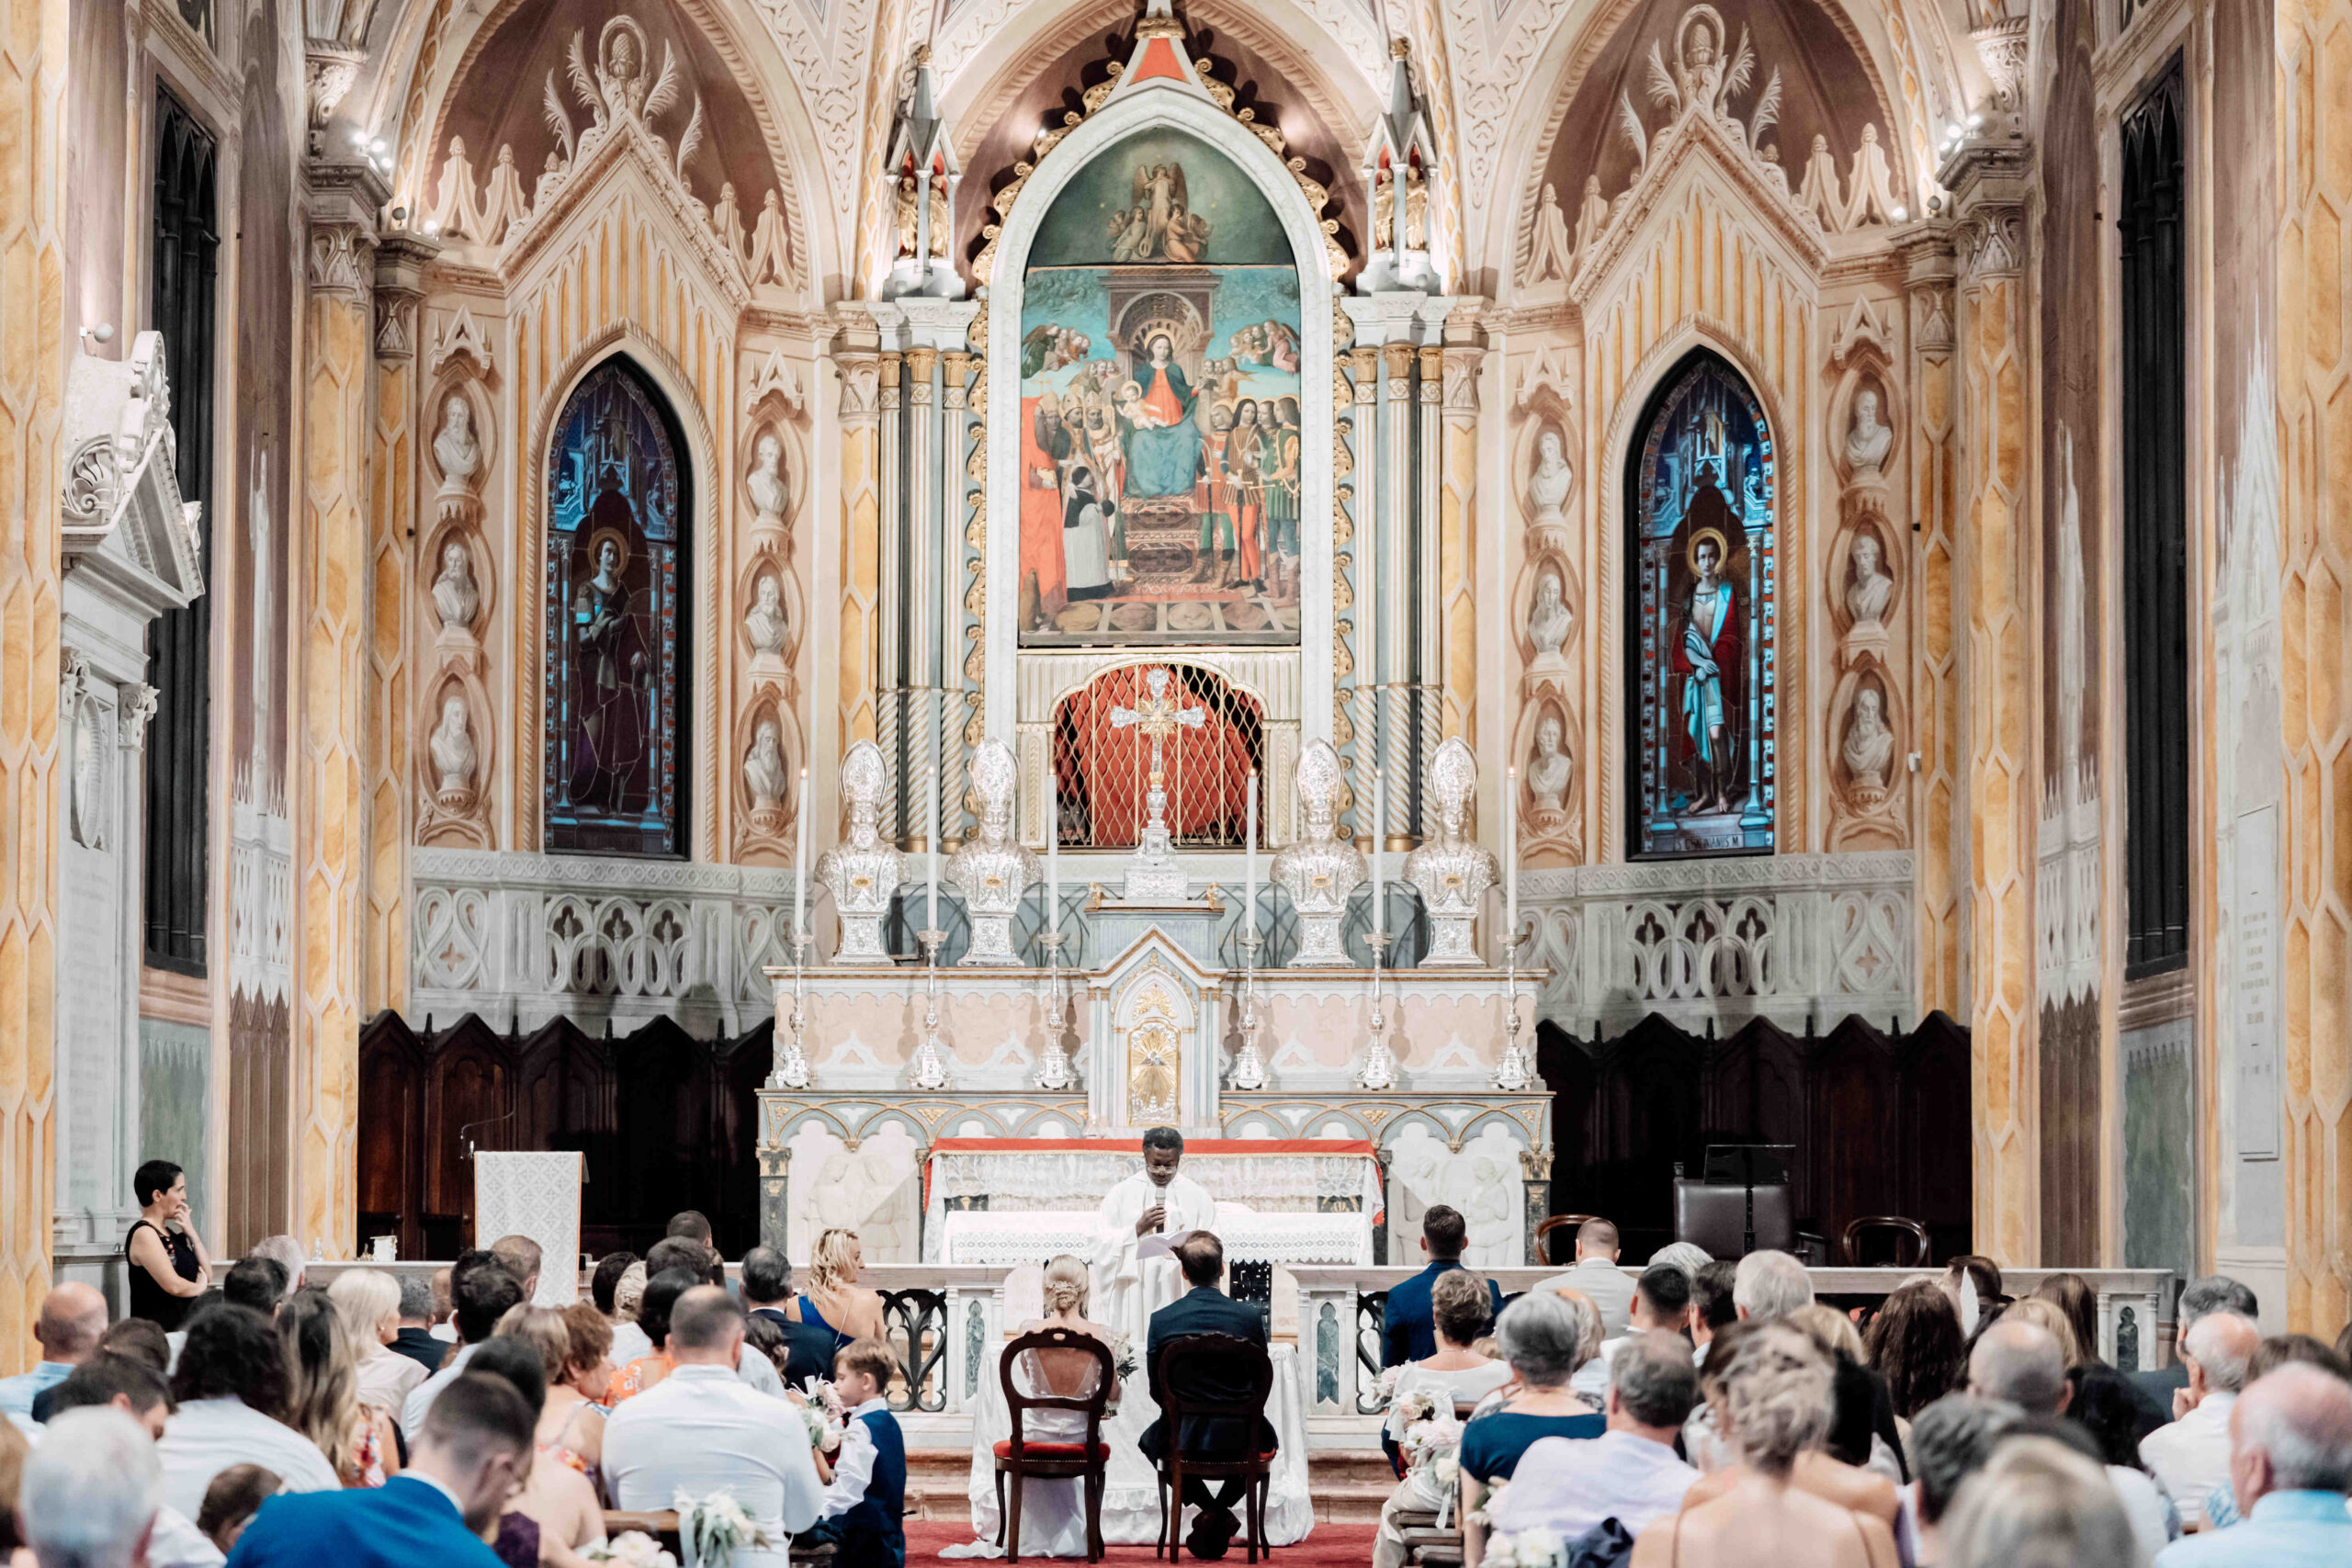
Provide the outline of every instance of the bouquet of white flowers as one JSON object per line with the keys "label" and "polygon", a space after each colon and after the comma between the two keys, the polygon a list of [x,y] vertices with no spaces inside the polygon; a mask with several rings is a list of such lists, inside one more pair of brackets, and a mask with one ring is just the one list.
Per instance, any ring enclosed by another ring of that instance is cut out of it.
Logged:
{"label": "bouquet of white flowers", "polygon": [[675,1557],[644,1532],[631,1530],[587,1549],[581,1554],[587,1562],[616,1564],[623,1568],[678,1568]]}
{"label": "bouquet of white flowers", "polygon": [[797,1409],[808,1432],[812,1447],[820,1452],[831,1455],[839,1450],[844,1434],[847,1417],[846,1407],[831,1381],[816,1378],[805,1379]]}
{"label": "bouquet of white flowers", "polygon": [[1487,1541],[1484,1561],[1491,1568],[1561,1568],[1566,1560],[1567,1544],[1558,1533],[1537,1526],[1514,1534],[1490,1536]]}
{"label": "bouquet of white flowers", "polygon": [[673,1506],[678,1515],[681,1542],[685,1548],[688,1568],[728,1568],[738,1550],[772,1548],[776,1545],[729,1494],[715,1493],[699,1500],[682,1491],[674,1496]]}
{"label": "bouquet of white flowers", "polygon": [[1138,1355],[1129,1337],[1124,1333],[1114,1332],[1111,1342],[1115,1374],[1122,1380],[1130,1379],[1136,1373],[1139,1364]]}
{"label": "bouquet of white flowers", "polygon": [[1469,1512],[1466,1517],[1484,1526],[1492,1527],[1497,1506],[1507,1491],[1510,1483],[1498,1479],[1486,1486],[1480,1506]]}
{"label": "bouquet of white flowers", "polygon": [[1384,1405],[1393,1398],[1397,1382],[1404,1368],[1402,1364],[1384,1370],[1378,1376],[1375,1384],[1375,1392]]}

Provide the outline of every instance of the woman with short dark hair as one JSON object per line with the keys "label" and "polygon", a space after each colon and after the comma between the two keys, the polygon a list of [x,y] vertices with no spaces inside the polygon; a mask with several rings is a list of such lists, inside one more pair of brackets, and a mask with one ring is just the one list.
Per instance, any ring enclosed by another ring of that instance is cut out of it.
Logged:
{"label": "woman with short dark hair", "polygon": [[130,1296],[129,1316],[153,1320],[168,1333],[181,1327],[194,1301],[211,1287],[210,1261],[191,1221],[185,1172],[176,1163],[159,1159],[144,1162],[133,1176],[133,1194],[141,1213],[126,1235],[124,1246]]}

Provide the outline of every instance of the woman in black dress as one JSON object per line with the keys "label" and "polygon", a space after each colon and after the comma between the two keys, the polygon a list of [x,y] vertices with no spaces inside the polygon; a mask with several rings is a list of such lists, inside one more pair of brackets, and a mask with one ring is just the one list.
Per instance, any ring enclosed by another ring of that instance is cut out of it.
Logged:
{"label": "woman in black dress", "polygon": [[134,1177],[134,1195],[141,1207],[141,1218],[131,1226],[124,1245],[130,1285],[130,1316],[153,1320],[168,1332],[178,1329],[196,1299],[211,1287],[211,1263],[191,1222],[186,1177],[181,1166],[164,1160],[152,1160],[140,1167]]}

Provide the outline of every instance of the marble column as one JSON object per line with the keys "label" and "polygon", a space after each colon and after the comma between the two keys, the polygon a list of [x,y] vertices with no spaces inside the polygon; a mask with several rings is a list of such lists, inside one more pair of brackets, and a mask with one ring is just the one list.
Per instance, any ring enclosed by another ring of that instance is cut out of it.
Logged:
{"label": "marble column", "polygon": [[1927,230],[1905,250],[1911,367],[1910,494],[1917,530],[1911,553],[1917,582],[1912,709],[1914,739],[1920,755],[1917,840],[1918,1012],[1939,1010],[1962,1018],[1961,889],[1967,885],[1970,838],[1967,800],[1961,784],[1961,650],[1955,637],[1955,538],[1958,524],[1958,412],[1954,399],[1954,260],[1948,234]]}
{"label": "marble column", "polygon": [[2039,1063],[2033,993],[2035,918],[2034,656],[2031,601],[2035,520],[2029,492],[2030,423],[2023,272],[2026,150],[2018,141],[1967,144],[1946,166],[1941,180],[1954,194],[1959,265],[1962,471],[1965,506],[1959,530],[1959,566],[1968,609],[1963,705],[1973,864],[1966,902],[1971,942],[1969,1018],[1973,1062],[1973,1234],[1975,1248],[2011,1267],[2041,1262],[2036,1144]]}
{"label": "marble column", "polygon": [[878,436],[876,496],[881,592],[878,596],[876,663],[878,721],[876,739],[890,772],[892,807],[885,810],[883,835],[903,843],[913,831],[921,808],[917,792],[921,772],[928,760],[915,761],[910,736],[919,739],[919,727],[911,727],[906,705],[906,617],[901,597],[895,589],[907,569],[900,519],[903,503],[901,407],[904,354],[894,351],[880,353],[876,430]]}
{"label": "marble column", "polygon": [[856,740],[876,739],[877,672],[876,665],[881,573],[876,439],[879,365],[870,328],[853,327],[834,355],[838,382],[836,412],[842,505],[841,593],[837,689],[838,744],[843,754]]}
{"label": "marble column", "polygon": [[308,172],[307,301],[303,323],[301,520],[296,563],[299,671],[296,682],[299,801],[296,818],[299,964],[293,1043],[296,1142],[294,1220],[299,1239],[346,1257],[355,1244],[355,1144],[363,910],[368,852],[361,717],[368,670],[368,469],[372,434],[375,214],[389,196],[383,179],[366,164],[313,164]]}
{"label": "marble column", "polygon": [[1465,311],[1449,321],[1442,362],[1441,488],[1437,515],[1436,652],[1432,676],[1443,696],[1439,738],[1459,736],[1476,751],[1477,619],[1477,565],[1476,492],[1480,368],[1485,354],[1474,319]]}
{"label": "marble column", "polygon": [[0,1181],[11,1197],[0,1209],[0,1372],[17,1372],[40,1356],[28,1332],[50,1282],[51,1236],[56,902],[58,715],[53,691],[59,667],[61,457],[58,448],[66,346],[61,185],[65,171],[62,132],[69,38],[67,0],[0,0],[0,121],[12,129],[0,141],[0,254],[10,257],[10,287],[0,290],[0,503],[11,523],[0,535],[0,820],[6,820],[6,875],[0,875]]}

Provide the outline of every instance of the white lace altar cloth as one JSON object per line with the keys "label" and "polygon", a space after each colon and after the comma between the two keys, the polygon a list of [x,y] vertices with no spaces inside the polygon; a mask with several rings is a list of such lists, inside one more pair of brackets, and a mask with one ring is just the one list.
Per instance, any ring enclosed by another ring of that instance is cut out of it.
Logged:
{"label": "white lace altar cloth", "polygon": [[[1372,1233],[1368,1216],[1359,1212],[1261,1213],[1238,1205],[1221,1204],[1216,1231],[1228,1260],[1369,1266],[1372,1260]],[[949,1264],[1012,1265],[1046,1262],[1064,1253],[1089,1259],[1098,1242],[1093,1213],[985,1212],[962,1211],[945,1213],[940,1262]]]}
{"label": "white lace altar cloth", "polygon": [[[1106,1543],[1142,1543],[1156,1540],[1161,1519],[1153,1469],[1136,1446],[1137,1438],[1158,1414],[1141,1373],[1123,1383],[1120,1404],[1104,1420],[1102,1438],[1110,1449],[1101,1526]],[[1268,1543],[1285,1546],[1306,1539],[1313,1527],[1314,1512],[1308,1483],[1306,1392],[1296,1346],[1279,1342],[1269,1348],[1275,1378],[1265,1412],[1279,1438],[1277,1455],[1271,1476],[1266,1518]],[[977,1544],[948,1547],[941,1555],[954,1557],[1001,1556],[994,1545],[1000,1519],[995,1495],[993,1445],[1012,1435],[997,1360],[992,1357],[982,1372],[973,1406],[974,1456],[967,1489]],[[1040,1528],[1049,1518],[1083,1520],[1073,1497],[1069,1507],[1040,1506],[1040,1494],[1053,1487],[1076,1488],[1080,1483],[1030,1480],[1024,1486],[1023,1557],[1083,1555],[1082,1523],[1057,1539]],[[1227,1558],[1238,1562],[1245,1551],[1237,1540]]]}
{"label": "white lace altar cloth", "polygon": [[[1092,1248],[1091,1217],[1113,1185],[1140,1168],[1140,1139],[993,1139],[948,1137],[934,1142],[925,1168],[924,1261],[949,1262],[943,1245],[952,1210],[964,1211],[979,1199],[991,1214],[1046,1213],[1086,1221],[1084,1245],[1054,1248],[1087,1256]],[[1182,1170],[1222,1204],[1244,1205],[1262,1221],[1291,1215],[1360,1226],[1366,1238],[1384,1219],[1385,1194],[1379,1165],[1368,1142],[1339,1139],[1261,1140],[1193,1140],[1186,1148]],[[1051,1251],[971,1260],[1013,1262],[1051,1258]],[[1316,1261],[1323,1256],[1240,1253],[1288,1262]],[[1351,1201],[1351,1211],[1334,1212],[1328,1205]],[[1335,1233],[1311,1228],[1303,1234],[1322,1236]],[[1236,1239],[1220,1229],[1230,1253]]]}
{"label": "white lace altar cloth", "polygon": [[522,1235],[540,1244],[542,1263],[534,1305],[561,1309],[579,1300],[580,1216],[583,1156],[578,1151],[539,1152],[477,1152],[473,1156],[475,1189],[475,1233],[481,1247],[503,1235]]}

